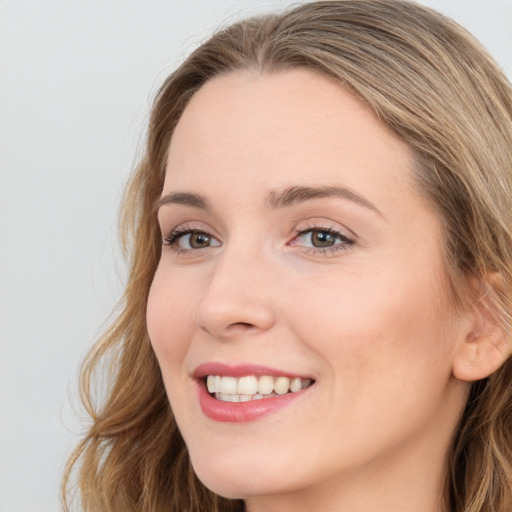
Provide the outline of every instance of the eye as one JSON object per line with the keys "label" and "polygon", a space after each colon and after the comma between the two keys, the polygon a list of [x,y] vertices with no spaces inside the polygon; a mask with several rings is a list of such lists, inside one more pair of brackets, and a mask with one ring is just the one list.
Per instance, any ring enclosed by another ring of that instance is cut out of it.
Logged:
{"label": "eye", "polygon": [[298,238],[302,239],[307,244],[317,248],[330,247],[336,244],[338,237],[331,233],[326,231],[322,231],[312,230],[312,231],[305,233]]}
{"label": "eye", "polygon": [[296,236],[290,245],[299,245],[313,250],[316,252],[335,252],[339,250],[343,250],[354,244],[354,240],[340,232],[331,228],[316,227],[318,228],[309,228],[305,230],[298,231]]}
{"label": "eye", "polygon": [[210,247],[217,247],[221,245],[220,241],[205,231],[200,230],[182,229],[178,228],[171,233],[164,241],[164,245],[167,245],[179,251],[187,251],[200,249],[204,249]]}

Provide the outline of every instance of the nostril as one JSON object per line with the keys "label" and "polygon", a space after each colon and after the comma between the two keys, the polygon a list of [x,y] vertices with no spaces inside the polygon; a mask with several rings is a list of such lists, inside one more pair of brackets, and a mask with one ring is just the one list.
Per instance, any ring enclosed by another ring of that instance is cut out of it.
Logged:
{"label": "nostril", "polygon": [[246,334],[253,331],[257,329],[257,326],[252,323],[248,322],[234,322],[225,327],[223,334],[219,337],[229,338],[233,336],[241,335]]}
{"label": "nostril", "polygon": [[235,322],[228,325],[225,330],[225,334],[229,333],[232,335],[236,334],[238,332],[246,332],[254,329],[255,325],[251,323],[247,322]]}

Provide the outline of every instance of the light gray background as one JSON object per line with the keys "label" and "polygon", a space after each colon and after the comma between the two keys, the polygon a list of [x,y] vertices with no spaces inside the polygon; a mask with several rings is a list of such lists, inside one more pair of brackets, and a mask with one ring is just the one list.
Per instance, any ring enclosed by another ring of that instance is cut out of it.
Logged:
{"label": "light gray background", "polygon": [[[123,266],[117,247],[116,223],[120,193],[139,151],[151,97],[165,76],[194,46],[226,20],[285,6],[292,1],[225,0],[0,0],[0,512],[51,512],[59,510],[58,487],[63,464],[84,422],[72,409],[77,407],[77,372],[81,360],[99,332],[122,289]],[[428,4],[455,18],[475,34],[489,49],[508,74],[512,77],[512,0],[424,0]]]}

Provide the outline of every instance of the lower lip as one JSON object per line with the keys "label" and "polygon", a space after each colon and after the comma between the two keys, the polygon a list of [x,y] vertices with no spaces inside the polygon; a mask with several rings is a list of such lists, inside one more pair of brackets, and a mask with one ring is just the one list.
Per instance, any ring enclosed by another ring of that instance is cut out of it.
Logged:
{"label": "lower lip", "polygon": [[279,411],[296,400],[306,392],[309,388],[297,392],[244,402],[226,402],[216,399],[209,394],[204,383],[200,383],[199,388],[199,401],[202,412],[209,418],[215,421],[222,422],[227,422],[240,423],[253,421]]}

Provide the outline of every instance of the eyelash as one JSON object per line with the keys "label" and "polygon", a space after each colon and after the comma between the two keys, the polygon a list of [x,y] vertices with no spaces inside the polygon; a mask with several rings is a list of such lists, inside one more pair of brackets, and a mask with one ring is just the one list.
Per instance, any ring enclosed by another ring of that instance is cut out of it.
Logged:
{"label": "eyelash", "polygon": [[191,226],[182,226],[173,230],[168,236],[164,238],[163,243],[164,246],[169,246],[178,254],[183,254],[197,251],[200,249],[185,249],[175,246],[175,243],[181,238],[185,236],[194,234],[203,235],[211,239],[217,239],[205,230],[195,228]]}
{"label": "eyelash", "polygon": [[335,245],[323,247],[304,247],[307,254],[316,255],[318,254],[326,256],[333,255],[347,250],[355,244],[355,240],[346,236],[345,234],[338,230],[333,228],[322,226],[312,225],[304,229],[295,231],[295,235],[292,241],[287,244],[290,245],[296,245],[294,242],[300,237],[309,233],[324,233],[332,236],[337,239],[342,240]]}
{"label": "eyelash", "polygon": [[[335,245],[323,247],[303,247],[306,253],[313,255],[320,254],[326,256],[332,255],[346,250],[355,244],[355,240],[347,236],[338,230],[328,227],[314,225],[301,230],[296,230],[293,238],[287,245],[295,246],[298,238],[309,233],[324,233],[332,236],[336,239],[342,240]],[[176,246],[176,242],[181,238],[187,235],[203,235],[211,239],[218,240],[207,231],[189,226],[182,226],[173,230],[163,241],[163,246],[169,246],[179,255],[185,255],[202,250],[207,249],[211,247],[183,249]]]}

